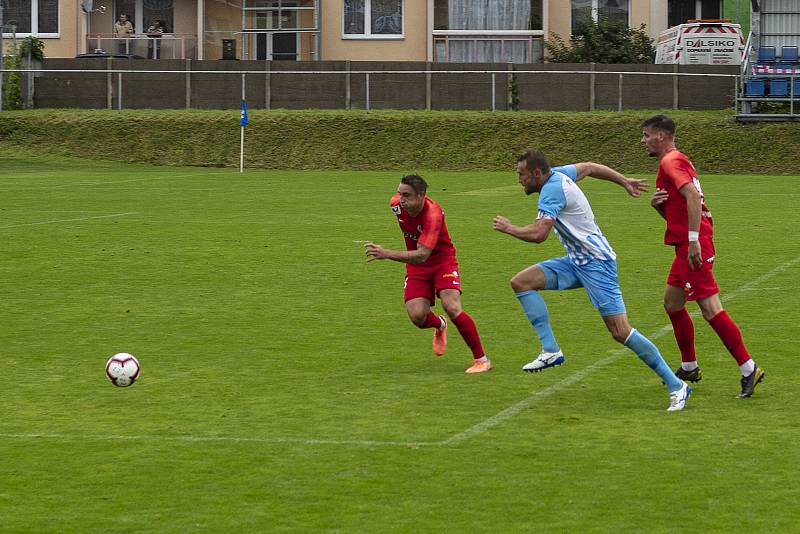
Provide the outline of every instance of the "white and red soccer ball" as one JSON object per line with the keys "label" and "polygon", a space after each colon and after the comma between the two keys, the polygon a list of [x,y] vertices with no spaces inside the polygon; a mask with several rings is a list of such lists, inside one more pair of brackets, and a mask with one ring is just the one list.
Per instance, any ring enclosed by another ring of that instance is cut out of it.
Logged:
{"label": "white and red soccer ball", "polygon": [[127,387],[133,384],[139,376],[141,368],[139,362],[133,355],[126,353],[119,353],[114,355],[107,361],[105,369],[107,377],[115,386],[122,387]]}

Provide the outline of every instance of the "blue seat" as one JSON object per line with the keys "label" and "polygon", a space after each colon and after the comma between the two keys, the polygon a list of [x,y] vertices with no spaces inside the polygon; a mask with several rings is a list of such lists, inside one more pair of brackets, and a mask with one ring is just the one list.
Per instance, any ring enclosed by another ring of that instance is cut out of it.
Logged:
{"label": "blue seat", "polygon": [[789,83],[787,79],[769,79],[769,96],[774,97],[787,97],[788,93]]}
{"label": "blue seat", "polygon": [[798,46],[783,46],[781,49],[780,61],[783,63],[797,63],[800,59],[798,56]]}
{"label": "blue seat", "polygon": [[745,97],[761,97],[765,95],[765,81],[762,79],[750,79],[745,81]]}
{"label": "blue seat", "polygon": [[797,99],[800,98],[800,78],[795,78],[792,85],[793,89],[793,97]]}
{"label": "blue seat", "polygon": [[776,48],[773,46],[761,46],[758,50],[758,63],[774,63],[776,60]]}

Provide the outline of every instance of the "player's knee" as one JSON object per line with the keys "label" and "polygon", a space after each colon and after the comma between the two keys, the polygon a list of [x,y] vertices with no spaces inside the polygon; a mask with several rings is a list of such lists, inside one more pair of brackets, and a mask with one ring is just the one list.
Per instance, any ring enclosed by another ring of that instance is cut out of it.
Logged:
{"label": "player's knee", "polygon": [[511,287],[514,292],[518,293],[532,289],[529,284],[521,277],[517,275],[512,278],[510,282]]}
{"label": "player's knee", "polygon": [[623,345],[627,340],[633,328],[627,324],[615,323],[613,324],[606,324],[609,332],[614,340]]}
{"label": "player's knee", "polygon": [[672,302],[672,300],[665,297],[662,303],[665,310],[668,314],[674,313],[680,310],[683,306],[676,303]]}
{"label": "player's knee", "polygon": [[628,337],[630,331],[624,331],[618,328],[616,328],[611,331],[611,334],[614,340],[621,344],[624,344]]}
{"label": "player's knee", "polygon": [[409,318],[413,324],[419,328],[423,328],[427,318],[427,314],[415,313],[409,312]]}
{"label": "player's knee", "polygon": [[445,311],[452,321],[460,314],[462,310],[461,306],[459,302],[442,302],[442,305]]}

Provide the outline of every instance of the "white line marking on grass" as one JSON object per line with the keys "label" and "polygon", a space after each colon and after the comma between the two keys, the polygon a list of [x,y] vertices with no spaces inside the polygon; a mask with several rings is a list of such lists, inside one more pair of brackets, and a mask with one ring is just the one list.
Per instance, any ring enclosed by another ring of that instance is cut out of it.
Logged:
{"label": "white line marking on grass", "polygon": [[[410,448],[453,445],[461,443],[486,431],[508,420],[523,410],[565,388],[581,381],[595,370],[613,363],[622,356],[629,353],[627,349],[617,348],[610,355],[542,390],[537,391],[498,413],[457,434],[440,441],[415,442],[364,440],[308,439],[301,438],[267,437],[207,436],[195,435],[107,435],[44,433],[0,433],[0,438],[25,440],[44,439],[67,441],[126,441],[187,442],[191,443],[204,442],[233,443],[279,443],[309,445],[321,445],[390,446]],[[743,293],[751,290],[763,282],[785,271],[800,262],[800,255],[732,291],[721,300],[725,302],[729,301]],[[666,325],[649,335],[649,339],[657,339],[671,331],[671,325]],[[699,309],[690,314],[694,316],[699,315]]]}
{"label": "white line marking on grass", "polygon": [[6,183],[1,185],[22,186],[20,187],[5,187],[0,190],[5,191],[34,190],[53,190],[73,187],[113,185],[152,180],[160,180],[168,182],[172,178],[177,178],[194,177],[198,174],[160,174],[164,171],[159,171],[159,176],[148,176],[139,178],[135,178],[123,180],[116,180],[93,182],[78,182],[54,185],[32,186],[25,184],[10,184]]}
{"label": "white line marking on grass", "polygon": [[87,221],[85,220],[103,219],[120,217],[137,214],[139,212],[128,212],[124,213],[120,213],[86,217],[66,219],[62,219],[36,222],[5,226],[1,226],[0,229],[4,229],[34,226],[52,224],[56,224],[64,222]]}
{"label": "white line marking on grass", "polygon": [[[628,353],[628,349],[616,349],[611,356],[599,361],[580,371],[543,390],[538,391],[495,415],[441,442],[442,445],[457,444],[482,433],[491,428],[511,418],[522,410],[531,406],[540,400],[548,397],[554,393],[583,379],[594,370],[609,364],[613,363],[623,355]],[[721,300],[726,303],[744,292],[749,291],[763,282],[788,269],[800,261],[800,255],[755,279],[726,294]],[[651,340],[658,339],[672,330],[671,325],[666,325],[648,336]],[[690,314],[695,317],[700,314],[699,308]]]}
{"label": "white line marking on grass", "polygon": [[280,443],[318,445],[350,445],[373,446],[394,446],[413,447],[421,445],[440,445],[440,442],[417,443],[373,440],[347,440],[268,437],[203,436],[193,435],[91,435],[50,433],[0,433],[0,438],[9,439],[48,439],[70,441],[167,441],[190,442],[216,442],[239,443]]}
{"label": "white line marking on grass", "polygon": [[516,185],[510,185],[506,186],[501,186],[486,188],[465,191],[461,192],[453,193],[453,196],[503,196],[507,193],[520,190],[522,186]]}

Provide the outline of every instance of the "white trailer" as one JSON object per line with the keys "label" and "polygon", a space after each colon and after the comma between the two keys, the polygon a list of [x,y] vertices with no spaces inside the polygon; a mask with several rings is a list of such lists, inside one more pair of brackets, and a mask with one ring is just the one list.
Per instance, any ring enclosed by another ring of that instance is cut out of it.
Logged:
{"label": "white trailer", "polygon": [[678,25],[667,29],[660,34],[657,43],[656,64],[696,64],[719,65],[741,65],[745,44],[740,25],[721,21],[697,21]]}

